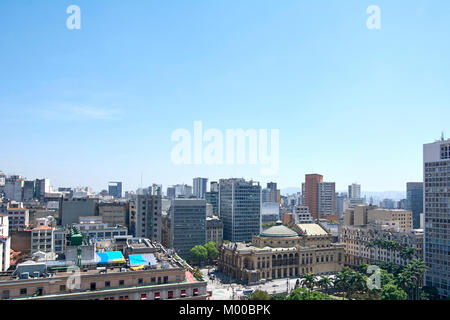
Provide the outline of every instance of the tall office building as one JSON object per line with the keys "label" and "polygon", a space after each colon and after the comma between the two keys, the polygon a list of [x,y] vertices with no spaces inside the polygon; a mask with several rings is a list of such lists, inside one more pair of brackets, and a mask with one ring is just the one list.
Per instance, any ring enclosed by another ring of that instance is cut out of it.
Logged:
{"label": "tall office building", "polygon": [[109,196],[111,196],[115,198],[121,198],[122,196],[122,182],[109,182],[108,187],[108,192]]}
{"label": "tall office building", "polygon": [[310,212],[312,216],[316,219],[318,218],[319,209],[318,184],[323,182],[323,176],[318,174],[305,174],[305,182],[302,189],[304,197],[304,205],[308,206]]}
{"label": "tall office building", "polygon": [[14,175],[5,179],[5,182],[4,191],[6,199],[19,202],[22,201],[23,197],[23,191],[24,179],[20,178],[20,176]]}
{"label": "tall office building", "polygon": [[348,186],[348,194],[349,198],[361,198],[361,185],[359,184],[354,183]]}
{"label": "tall office building", "polygon": [[260,234],[261,224],[261,187],[258,183],[251,181],[246,181],[243,179],[220,179],[219,198],[219,214],[224,226],[224,240],[229,240],[235,242],[240,242],[244,241],[249,242],[252,240],[252,236]]}
{"label": "tall office building", "polygon": [[271,202],[271,190],[268,188],[264,188],[263,190],[262,188],[262,192],[261,196],[262,200],[263,203],[270,202]]}
{"label": "tall office building", "polygon": [[219,183],[215,181],[211,181],[210,184],[210,192],[219,192]]}
{"label": "tall office building", "polygon": [[210,204],[212,207],[213,214],[214,216],[218,216],[218,212],[219,194],[219,190],[215,191],[206,192],[205,197],[207,204]]}
{"label": "tall office building", "polygon": [[161,242],[162,218],[162,198],[161,194],[150,194],[138,195],[135,204],[136,214],[135,229],[136,237],[143,238],[147,238],[152,241]]}
{"label": "tall office building", "polygon": [[43,201],[46,193],[50,193],[51,192],[50,181],[49,179],[36,179],[35,186],[35,198],[36,198],[41,201]]}
{"label": "tall office building", "polygon": [[318,211],[319,215],[334,215],[336,210],[335,191],[335,182],[318,182]]}
{"label": "tall office building", "polygon": [[178,198],[188,198],[192,196],[192,187],[184,184],[185,185],[176,185],[174,186],[175,190],[175,197]]}
{"label": "tall office building", "polygon": [[448,297],[450,292],[450,236],[449,238],[450,230],[450,139],[444,140],[443,138],[439,141],[423,145],[424,179],[424,208],[425,220],[424,253],[425,261],[429,269],[425,277],[425,284],[428,286],[433,286],[437,288],[441,296]]}
{"label": "tall office building", "polygon": [[406,209],[412,211],[413,215],[413,225],[414,229],[420,229],[420,214],[423,213],[423,182],[408,182],[407,185],[407,190]]}
{"label": "tall office building", "polygon": [[175,198],[175,187],[168,187],[167,190],[167,197],[172,199]]}
{"label": "tall office building", "polygon": [[271,190],[270,191],[270,201],[268,202],[275,202],[280,203],[280,190],[277,189],[277,183],[273,182],[269,182],[271,183],[267,183],[267,189]]}
{"label": "tall office building", "polygon": [[199,199],[203,199],[205,198],[205,194],[207,190],[207,185],[208,179],[206,178],[194,178],[193,181],[193,193],[195,197]]}
{"label": "tall office building", "polygon": [[185,259],[190,257],[190,250],[197,245],[204,245],[206,242],[206,201],[202,199],[174,199],[170,208],[171,245],[181,257]]}
{"label": "tall office building", "polygon": [[34,180],[30,180],[32,181],[24,181],[23,190],[23,200],[26,201],[31,200],[35,198],[35,187],[36,181]]}

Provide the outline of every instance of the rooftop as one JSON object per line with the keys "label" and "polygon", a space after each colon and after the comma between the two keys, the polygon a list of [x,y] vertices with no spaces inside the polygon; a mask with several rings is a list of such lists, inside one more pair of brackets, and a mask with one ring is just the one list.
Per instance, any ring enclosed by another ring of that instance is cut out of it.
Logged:
{"label": "rooftop", "polygon": [[283,225],[282,225],[281,221],[277,221],[276,225],[267,229],[260,234],[261,237],[294,237],[298,236],[297,232],[293,231],[293,230]]}

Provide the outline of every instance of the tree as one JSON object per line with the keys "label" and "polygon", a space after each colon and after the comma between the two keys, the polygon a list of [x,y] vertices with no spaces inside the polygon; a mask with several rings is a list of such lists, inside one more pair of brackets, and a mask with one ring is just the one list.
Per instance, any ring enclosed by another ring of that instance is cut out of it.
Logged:
{"label": "tree", "polygon": [[323,289],[325,293],[328,293],[329,288],[332,286],[332,283],[329,277],[326,276],[322,276],[320,280],[317,281],[317,285],[322,289]]}
{"label": "tree", "polygon": [[422,299],[425,300],[439,300],[439,292],[437,288],[433,286],[425,286],[422,288],[423,294]]}
{"label": "tree", "polygon": [[207,250],[204,246],[198,245],[196,246],[194,246],[190,251],[191,259],[198,262],[198,264],[202,264],[200,263],[207,260],[208,254]]}
{"label": "tree", "polygon": [[287,298],[284,294],[280,293],[276,294],[271,295],[270,301],[271,300],[286,300]]}
{"label": "tree", "polygon": [[328,295],[317,291],[309,290],[300,287],[293,290],[286,299],[287,300],[335,300],[335,299]]}
{"label": "tree", "polygon": [[309,273],[305,275],[304,275],[300,283],[301,283],[301,285],[309,289],[309,290],[313,290],[317,282],[316,277],[313,273]]}
{"label": "tree", "polygon": [[343,300],[347,294],[347,297],[351,296],[352,291],[351,280],[351,279],[353,272],[350,268],[345,266],[336,276],[334,280],[334,286],[338,291],[343,292]]}
{"label": "tree", "polygon": [[393,283],[388,283],[382,288],[381,299],[382,300],[406,300],[408,296],[407,295],[405,291]]}
{"label": "tree", "polygon": [[204,247],[206,248],[207,252],[208,259],[211,261],[216,259],[219,253],[219,252],[215,243],[216,242],[211,241],[207,243],[206,243]]}
{"label": "tree", "polygon": [[269,294],[265,291],[261,290],[255,290],[254,292],[250,294],[248,300],[271,300],[271,298]]}

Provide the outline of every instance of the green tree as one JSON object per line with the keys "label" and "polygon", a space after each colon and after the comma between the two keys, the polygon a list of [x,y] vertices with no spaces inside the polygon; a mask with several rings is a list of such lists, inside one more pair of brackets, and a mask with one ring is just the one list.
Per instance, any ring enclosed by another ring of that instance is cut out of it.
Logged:
{"label": "green tree", "polygon": [[313,290],[317,282],[316,276],[312,273],[307,273],[309,274],[304,275],[300,283],[302,286],[308,288],[309,290]]}
{"label": "green tree", "polygon": [[211,261],[216,259],[218,256],[219,252],[215,243],[216,242],[211,241],[207,243],[206,243],[204,247],[206,248],[207,252],[208,259]]}
{"label": "green tree", "polygon": [[283,294],[279,293],[278,294],[274,294],[270,296],[272,297],[269,299],[274,300],[286,300],[287,297]]}
{"label": "green tree", "polygon": [[198,264],[200,264],[207,259],[208,255],[207,249],[203,246],[199,245],[195,246],[190,250],[191,259],[198,262]]}
{"label": "green tree", "polygon": [[396,284],[392,283],[388,283],[382,288],[381,299],[382,300],[406,300],[408,296],[407,295],[405,291],[397,286]]}
{"label": "green tree", "polygon": [[336,275],[336,276],[334,280],[334,285],[335,289],[342,293],[343,299],[347,296],[347,297],[351,296],[352,290],[351,279],[353,272],[353,270],[346,266]]}
{"label": "green tree", "polygon": [[254,292],[250,294],[248,300],[271,300],[271,296],[265,291],[261,290],[255,290]]}
{"label": "green tree", "polygon": [[427,270],[427,266],[422,259],[413,259],[403,270],[398,277],[398,282],[402,288],[402,289],[406,291],[410,300],[420,300],[421,296],[420,292],[423,280],[423,276]]}
{"label": "green tree", "polygon": [[295,289],[289,294],[289,295],[286,300],[335,300],[335,299],[328,295],[317,291],[309,290],[300,287]]}
{"label": "green tree", "polygon": [[329,288],[332,286],[332,282],[330,278],[326,276],[322,276],[317,282],[317,285],[326,293],[328,293]]}

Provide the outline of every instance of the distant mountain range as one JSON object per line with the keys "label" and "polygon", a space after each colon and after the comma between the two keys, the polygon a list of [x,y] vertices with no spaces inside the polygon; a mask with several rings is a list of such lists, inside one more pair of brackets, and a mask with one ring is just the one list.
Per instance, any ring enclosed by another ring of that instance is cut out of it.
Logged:
{"label": "distant mountain range", "polygon": [[[375,200],[392,199],[397,201],[406,198],[406,191],[387,191],[381,192],[363,191],[362,194],[363,198],[365,196],[368,202],[370,199],[372,196]],[[287,188],[281,189],[281,194],[285,196],[287,195],[291,195],[301,191],[301,189],[296,187],[289,187]],[[345,191],[336,191],[339,192],[347,192]]]}

